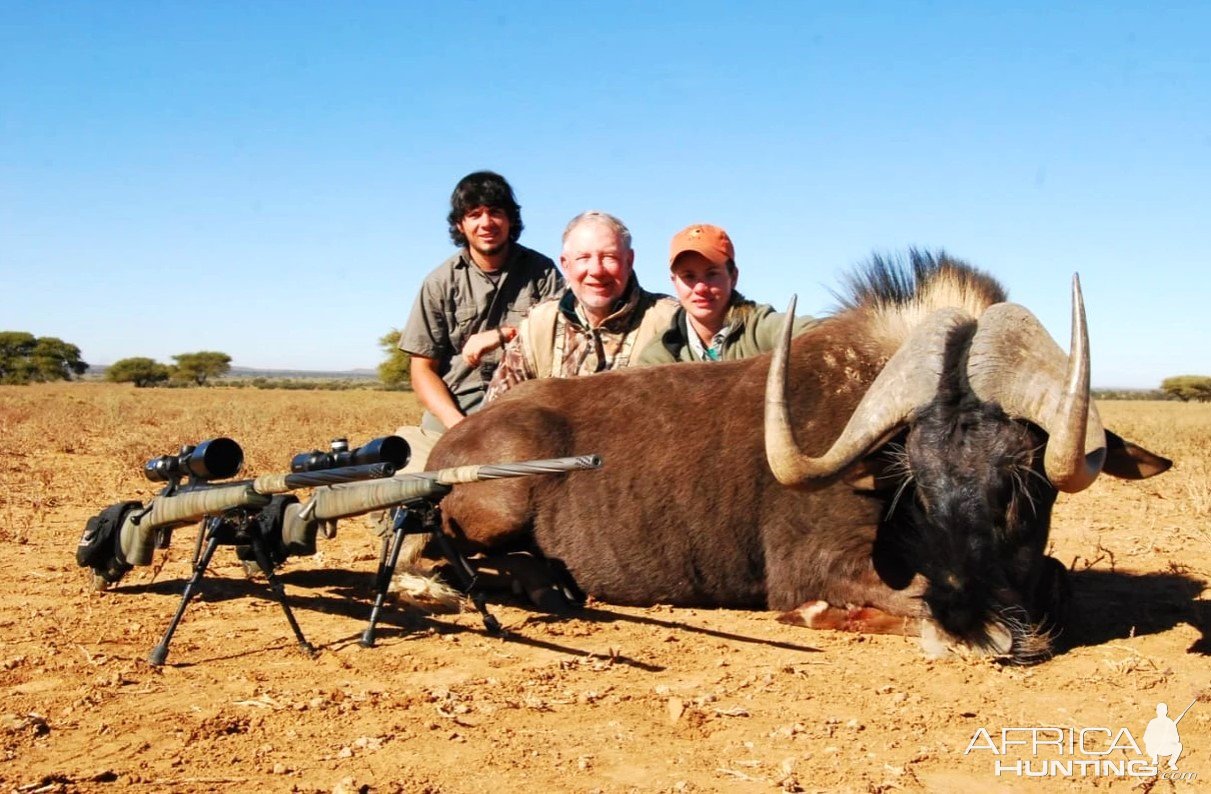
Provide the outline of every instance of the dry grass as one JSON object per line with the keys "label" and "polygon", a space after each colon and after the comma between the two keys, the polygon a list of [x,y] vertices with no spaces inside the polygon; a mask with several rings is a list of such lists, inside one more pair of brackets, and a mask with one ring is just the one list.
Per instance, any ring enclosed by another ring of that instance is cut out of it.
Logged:
{"label": "dry grass", "polygon": [[157,489],[142,478],[142,463],[158,455],[176,453],[180,445],[218,436],[232,437],[244,448],[246,472],[253,475],[287,470],[291,456],[297,452],[326,447],[332,437],[347,436],[354,445],[418,421],[421,409],[411,393],[372,391],[266,391],[219,388],[141,391],[128,386],[90,383],[63,383],[21,387],[0,385],[0,541],[26,542],[34,528],[55,525],[55,513],[65,508],[98,508],[119,499],[146,499]]}
{"label": "dry grass", "polygon": [[[1211,573],[1207,528],[1211,406],[1143,402],[1102,404],[1108,427],[1177,463],[1169,474],[1139,483],[1102,478],[1084,493],[1060,496],[1054,515],[1054,554],[1072,567],[1079,619],[1070,628],[1074,647],[1038,668],[1006,668],[985,659],[924,660],[916,641],[795,629],[760,613],[725,609],[633,608],[599,604],[584,615],[553,619],[502,600],[491,605],[511,634],[506,640],[486,634],[474,614],[430,618],[392,606],[384,617],[378,648],[357,645],[368,614],[379,538],[355,527],[323,542],[316,557],[292,560],[281,574],[303,629],[322,653],[304,657],[261,582],[247,582],[233,552],[218,554],[178,633],[167,667],[152,669],[145,660],[178,603],[193,545],[183,536],[157,558],[162,574],[136,568],[118,589],[98,594],[72,557],[86,517],[119,499],[147,500],[157,488],[140,475],[144,460],[210,436],[228,435],[243,444],[251,473],[282,471],[293,454],[345,434],[356,444],[419,418],[413,395],[382,392],[270,392],[238,389],[138,390],[104,383],[0,387],[0,566],[8,586],[0,599],[0,791],[475,791],[503,789],[694,792],[797,789],[865,791],[970,791],[1002,786],[986,761],[962,753],[977,725],[994,732],[1007,725],[1129,725],[1138,738],[1157,703],[1199,703],[1181,724],[1184,769],[1211,775],[1211,708],[1205,708],[1211,615],[1203,588]],[[1060,785],[1128,787],[1132,780],[1073,780]],[[1029,781],[1010,781],[1005,790],[1027,790]]]}

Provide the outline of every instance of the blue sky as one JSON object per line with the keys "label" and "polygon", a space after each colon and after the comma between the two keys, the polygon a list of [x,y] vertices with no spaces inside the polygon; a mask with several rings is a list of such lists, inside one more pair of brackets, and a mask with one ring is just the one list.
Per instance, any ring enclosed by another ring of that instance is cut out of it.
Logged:
{"label": "blue sky", "polygon": [[717,222],[732,233],[745,294],[780,307],[796,291],[802,312],[826,312],[841,274],[871,254],[940,247],[996,275],[1067,347],[1069,280],[1079,270],[1089,312],[1095,386],[1153,387],[1169,374],[1211,374],[1211,231],[1211,4],[1017,3],[982,9],[967,3],[679,3],[0,2],[0,330],[23,330],[73,341],[91,363],[208,349],[226,351],[240,366],[337,370],[374,367],[382,357],[375,340],[406,320],[421,279],[452,251],[444,220],[453,183],[472,170],[491,167],[512,181],[524,209],[523,243],[556,257],[563,224],[582,209],[602,209],[620,216],[634,231],[638,275],[647,288],[667,289],[667,239],[689,222]]}

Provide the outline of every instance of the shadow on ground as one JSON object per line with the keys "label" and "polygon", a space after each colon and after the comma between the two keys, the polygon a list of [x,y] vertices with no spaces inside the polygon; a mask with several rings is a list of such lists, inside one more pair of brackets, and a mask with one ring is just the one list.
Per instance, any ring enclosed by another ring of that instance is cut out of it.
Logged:
{"label": "shadow on ground", "polygon": [[1163,632],[1183,623],[1196,627],[1202,635],[1187,651],[1211,656],[1211,603],[1197,599],[1207,584],[1202,579],[1179,572],[1141,574],[1098,570],[1070,571],[1070,580],[1073,592],[1073,605],[1064,638],[1069,647],[1100,645],[1113,640]]}

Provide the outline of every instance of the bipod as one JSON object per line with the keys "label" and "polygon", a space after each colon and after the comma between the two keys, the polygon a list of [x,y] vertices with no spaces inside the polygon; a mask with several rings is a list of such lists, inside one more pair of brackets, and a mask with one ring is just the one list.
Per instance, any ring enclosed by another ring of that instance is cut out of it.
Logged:
{"label": "bipod", "polygon": [[249,532],[242,523],[218,516],[211,516],[204,520],[195,552],[192,575],[185,587],[181,601],[162,639],[152,650],[148,658],[149,664],[161,666],[167,658],[169,644],[190,601],[200,588],[203,575],[219,545],[249,546],[260,570],[265,574],[273,600],[280,604],[301,649],[309,655],[314,655],[317,651],[305,638],[287,601],[283,584],[274,572],[274,567],[263,537],[255,526]]}
{"label": "bipod", "polygon": [[385,537],[375,582],[376,594],[369,621],[360,641],[361,647],[374,647],[376,628],[402,548],[405,534],[428,534],[435,537],[443,554],[451,565],[458,585],[470,598],[482,618],[486,630],[496,635],[501,632],[500,622],[488,611],[483,595],[475,589],[476,575],[470,564],[441,530],[439,508],[429,499],[397,506],[392,513],[392,535],[389,542]]}
{"label": "bipod", "polygon": [[435,532],[435,537],[442,552],[453,569],[455,577],[458,581],[458,585],[471,599],[478,612],[481,614],[485,628],[490,634],[501,634],[502,628],[498,620],[488,611],[483,593],[476,588],[477,574],[466,557],[460,553],[450,538],[439,529]]}

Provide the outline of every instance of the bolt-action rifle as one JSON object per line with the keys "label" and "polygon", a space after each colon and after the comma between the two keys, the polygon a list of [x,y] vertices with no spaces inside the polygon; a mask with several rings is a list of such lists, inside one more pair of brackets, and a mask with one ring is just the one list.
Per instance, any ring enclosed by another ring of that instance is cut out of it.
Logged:
{"label": "bolt-action rifle", "polygon": [[386,436],[351,451],[344,439],[335,440],[329,454],[316,451],[294,456],[291,474],[270,474],[248,480],[220,482],[236,475],[243,465],[243,453],[237,441],[220,437],[182,448],[178,455],[163,455],[144,464],[146,479],[167,484],[146,506],[136,501],[119,502],[89,519],[77,549],[77,564],[91,568],[98,590],[118,583],[136,565],[151,565],[154,548],[167,548],[174,528],[202,521],[193,558],[193,573],[184,590],[180,604],[161,641],[150,653],[149,662],[159,666],[167,658],[168,646],[190,600],[200,586],[204,572],[219,545],[234,545],[241,560],[255,563],[267,577],[272,597],[280,604],[302,650],[313,654],[314,648],[306,641],[288,604],[282,584],[273,572],[293,551],[281,544],[281,523],[288,508],[299,501],[289,491],[391,476],[408,461],[408,443],[396,436]]}

